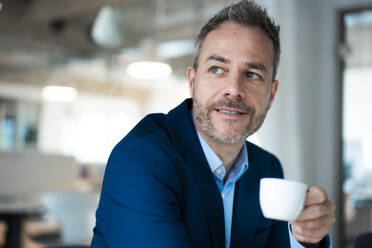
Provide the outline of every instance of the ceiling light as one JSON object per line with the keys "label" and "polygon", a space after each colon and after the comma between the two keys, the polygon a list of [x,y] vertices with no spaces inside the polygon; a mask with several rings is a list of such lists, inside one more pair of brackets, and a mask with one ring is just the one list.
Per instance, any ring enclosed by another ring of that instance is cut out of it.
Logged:
{"label": "ceiling light", "polygon": [[167,59],[171,58],[175,58],[187,55],[192,54],[194,49],[194,41],[192,40],[172,40],[174,41],[170,41],[164,42],[159,44],[157,48],[157,55],[162,58],[167,58]]}
{"label": "ceiling light", "polygon": [[94,22],[91,34],[94,41],[99,45],[106,48],[114,48],[118,47],[123,44],[124,40],[123,17],[122,13],[119,9],[115,9],[110,6],[103,6],[100,10]]}
{"label": "ceiling light", "polygon": [[127,73],[130,77],[138,79],[145,79],[149,80],[156,79],[164,79],[170,76],[172,72],[172,68],[168,64],[160,62],[142,61],[144,62],[135,62],[128,65],[127,69]]}
{"label": "ceiling light", "polygon": [[42,95],[43,99],[47,101],[60,102],[72,102],[76,99],[77,95],[77,90],[71,87],[61,86],[45,86],[42,91]]}

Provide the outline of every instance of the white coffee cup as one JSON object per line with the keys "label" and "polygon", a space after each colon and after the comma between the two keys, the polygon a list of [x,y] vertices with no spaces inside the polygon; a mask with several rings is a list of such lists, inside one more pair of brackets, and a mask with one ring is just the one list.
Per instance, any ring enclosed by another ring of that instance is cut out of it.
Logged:
{"label": "white coffee cup", "polygon": [[260,181],[260,190],[259,195],[260,203],[263,215],[267,218],[286,221],[290,222],[295,220],[300,214],[304,207],[305,198],[307,189],[307,185],[300,182],[293,181],[285,179],[273,178],[262,178]]}

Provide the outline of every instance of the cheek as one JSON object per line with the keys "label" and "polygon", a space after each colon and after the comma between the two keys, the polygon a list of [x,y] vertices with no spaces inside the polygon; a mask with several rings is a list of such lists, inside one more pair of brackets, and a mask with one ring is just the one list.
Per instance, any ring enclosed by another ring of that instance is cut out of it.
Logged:
{"label": "cheek", "polygon": [[265,112],[267,107],[268,107],[270,100],[270,92],[267,92],[269,91],[262,89],[252,88],[248,90],[247,89],[246,97],[246,101],[249,106],[253,107],[256,111],[257,112],[261,112],[265,110]]}
{"label": "cheek", "polygon": [[214,86],[208,82],[204,81],[202,82],[204,83],[196,82],[198,83],[194,84],[193,95],[202,103],[207,103],[215,99],[215,96],[218,95],[218,89]]}

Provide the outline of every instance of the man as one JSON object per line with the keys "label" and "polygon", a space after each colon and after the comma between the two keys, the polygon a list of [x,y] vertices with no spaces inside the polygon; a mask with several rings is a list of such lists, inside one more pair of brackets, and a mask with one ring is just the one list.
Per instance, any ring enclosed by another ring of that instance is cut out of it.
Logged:
{"label": "man", "polygon": [[114,149],[109,159],[103,184],[100,203],[97,212],[92,247],[216,247],[220,248],[235,247],[330,247],[329,229],[334,219],[334,206],[323,189],[319,187],[308,188],[304,210],[295,222],[291,223],[267,219],[263,217],[258,201],[259,179],[265,177],[283,177],[282,167],[276,157],[245,140],[261,126],[277,92],[278,82],[275,78],[280,55],[279,29],[262,8],[250,1],[241,1],[222,10],[203,27],[197,38],[194,65],[186,70],[192,97],[165,115],[155,114],[145,117]]}

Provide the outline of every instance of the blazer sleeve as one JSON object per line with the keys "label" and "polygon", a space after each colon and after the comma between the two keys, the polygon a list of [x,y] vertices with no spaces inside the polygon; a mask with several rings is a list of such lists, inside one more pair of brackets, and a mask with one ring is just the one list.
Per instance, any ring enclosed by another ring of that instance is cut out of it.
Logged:
{"label": "blazer sleeve", "polygon": [[96,223],[91,247],[95,248],[104,247],[131,247],[135,248],[142,247],[164,248],[175,247],[183,248],[191,247],[184,223],[181,217],[181,189],[179,177],[170,159],[157,145],[142,143],[127,145],[122,150],[118,144],[111,154],[106,168],[99,206],[96,213]]}

